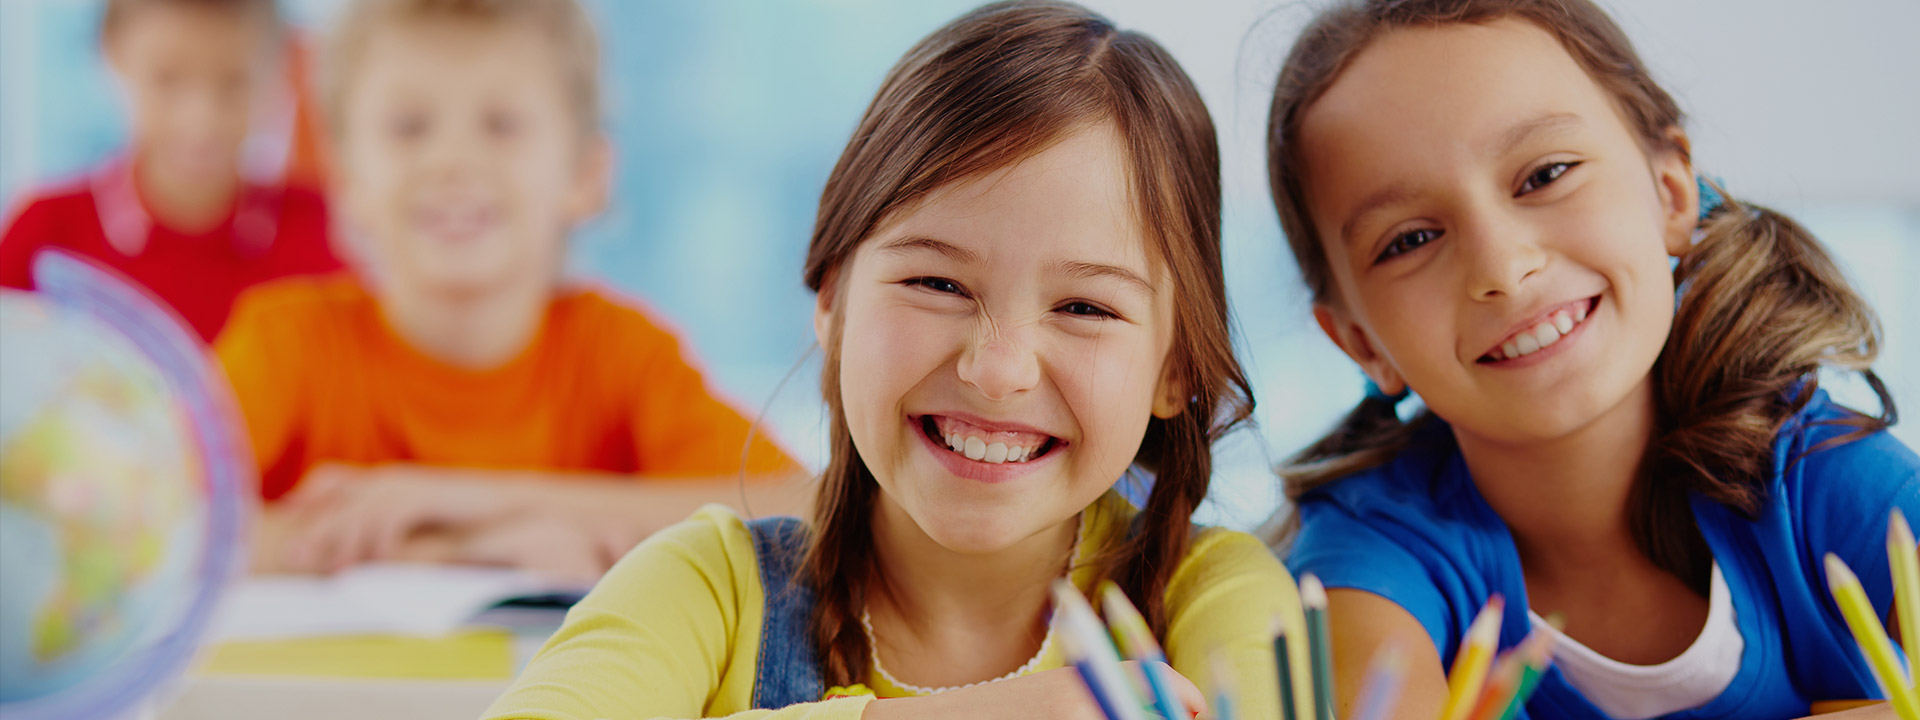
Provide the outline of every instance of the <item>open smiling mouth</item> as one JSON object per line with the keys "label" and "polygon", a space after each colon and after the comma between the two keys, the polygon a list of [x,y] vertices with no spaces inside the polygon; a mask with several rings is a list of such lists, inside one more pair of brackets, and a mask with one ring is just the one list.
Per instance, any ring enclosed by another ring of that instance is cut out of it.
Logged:
{"label": "open smiling mouth", "polygon": [[934,444],[969,460],[990,464],[1016,464],[1036,461],[1064,444],[1056,437],[1035,432],[1002,430],[984,427],[945,416],[923,415],[918,418],[921,430]]}
{"label": "open smiling mouth", "polygon": [[1582,302],[1558,309],[1534,325],[1516,332],[1476,361],[1482,364],[1495,363],[1525,357],[1550,347],[1572,333],[1589,318],[1590,314],[1596,310],[1601,296],[1595,296]]}

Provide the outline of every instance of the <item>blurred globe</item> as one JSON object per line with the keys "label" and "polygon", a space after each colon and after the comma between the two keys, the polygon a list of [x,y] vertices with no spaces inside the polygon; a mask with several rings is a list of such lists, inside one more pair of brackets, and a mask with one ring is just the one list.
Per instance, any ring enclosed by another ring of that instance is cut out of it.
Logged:
{"label": "blurred globe", "polygon": [[0,290],[0,716],[16,719],[106,717],[133,711],[186,665],[205,626],[210,605],[236,567],[242,470],[245,466],[221,384],[215,383],[204,350],[168,315],[131,288],[86,264],[61,256],[42,256],[35,265],[38,293]]}

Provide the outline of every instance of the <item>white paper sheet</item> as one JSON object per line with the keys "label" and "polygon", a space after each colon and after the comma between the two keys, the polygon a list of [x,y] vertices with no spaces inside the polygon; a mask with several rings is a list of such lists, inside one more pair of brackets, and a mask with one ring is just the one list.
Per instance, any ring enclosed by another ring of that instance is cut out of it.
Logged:
{"label": "white paper sheet", "polygon": [[246,577],[229,590],[216,616],[210,642],[359,634],[437,636],[451,632],[502,600],[536,594],[581,590],[559,587],[517,570],[431,565],[375,564],[360,566],[329,577],[287,575]]}

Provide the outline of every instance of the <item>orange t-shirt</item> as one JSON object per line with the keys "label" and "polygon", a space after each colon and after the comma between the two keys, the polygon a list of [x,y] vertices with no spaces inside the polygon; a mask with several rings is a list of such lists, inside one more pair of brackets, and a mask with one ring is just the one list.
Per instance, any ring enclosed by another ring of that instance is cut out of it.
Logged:
{"label": "orange t-shirt", "polygon": [[374,297],[351,275],[288,279],[256,287],[242,296],[216,346],[246,420],[260,468],[262,496],[270,501],[289,492],[312,466],[325,462],[372,464],[397,462],[486,468],[625,473],[682,477],[730,474],[744,470],[751,473],[778,472],[799,467],[760,427],[748,447],[750,421],[710,392],[701,375],[683,354],[678,340],[631,303],[594,289],[559,290],[534,341],[516,358],[500,368],[475,372],[442,363],[407,345],[383,319]]}

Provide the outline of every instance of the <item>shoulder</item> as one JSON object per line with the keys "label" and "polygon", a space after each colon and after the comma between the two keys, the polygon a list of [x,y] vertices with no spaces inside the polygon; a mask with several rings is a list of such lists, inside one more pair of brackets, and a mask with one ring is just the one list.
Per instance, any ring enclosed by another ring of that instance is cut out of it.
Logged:
{"label": "shoulder", "polygon": [[305,319],[368,311],[375,301],[358,279],[347,272],[323,275],[295,276],[262,283],[243,291],[236,301],[236,316],[244,309],[255,314],[287,319]]}
{"label": "shoulder", "polygon": [[615,598],[663,597],[666,604],[713,608],[734,608],[728,615],[736,615],[743,606],[759,607],[764,603],[753,536],[748,524],[732,509],[719,505],[707,505],[694,512],[688,519],[657,532],[636,546],[605,575],[592,594]]}
{"label": "shoulder", "polygon": [[93,195],[90,187],[83,181],[76,180],[47,186],[33,192],[21,195],[7,204],[5,226],[11,228],[58,222],[67,218],[78,216],[91,218],[95,216]]}
{"label": "shoulder", "polygon": [[358,279],[346,272],[326,275],[294,276],[256,285],[244,291],[236,298],[232,315],[221,337],[268,335],[296,340],[312,340],[315,334],[369,317],[371,313],[376,313],[375,302]]}
{"label": "shoulder", "polygon": [[1851,534],[1860,527],[1881,527],[1884,517],[1862,525],[1868,517],[1883,515],[1888,507],[1911,505],[1920,491],[1920,457],[1885,429],[1860,434],[1854,422],[1865,416],[1832,400],[1824,390],[1816,390],[1803,408],[1786,422],[1775,441],[1775,472],[1770,489],[1773,501],[1786,503],[1786,509],[1807,532]]}
{"label": "shoulder", "polygon": [[619,343],[631,347],[676,348],[679,333],[644,300],[609,288],[599,283],[583,283],[563,287],[556,293],[553,303],[554,314],[571,334]]}

